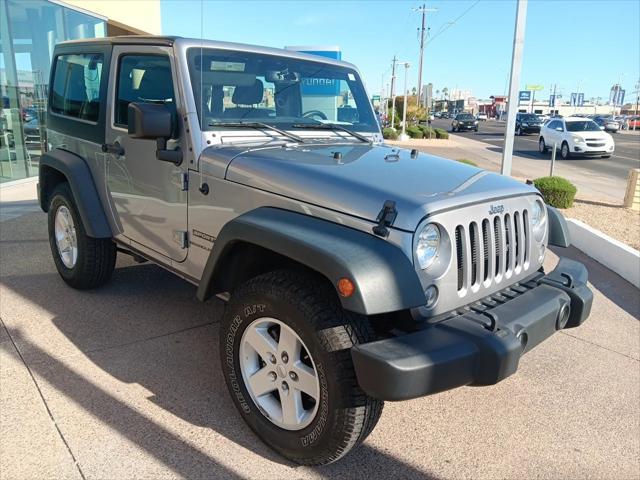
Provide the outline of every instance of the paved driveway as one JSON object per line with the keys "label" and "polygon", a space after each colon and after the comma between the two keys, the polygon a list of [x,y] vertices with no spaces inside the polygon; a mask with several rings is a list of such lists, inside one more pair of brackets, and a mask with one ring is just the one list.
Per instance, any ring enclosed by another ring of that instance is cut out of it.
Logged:
{"label": "paved driveway", "polygon": [[556,335],[523,358],[519,372],[496,387],[466,388],[408,402],[387,404],[379,425],[364,445],[337,464],[319,468],[296,467],[275,454],[251,433],[236,413],[219,372],[218,323],[223,306],[218,300],[203,304],[196,302],[194,287],[151,264],[136,265],[122,254],[112,282],[100,291],[80,292],[68,288],[56,274],[47,243],[45,216],[41,213],[30,213],[0,222],[0,477],[4,479],[65,478],[341,478],[638,478],[640,474],[640,311],[638,291],[616,275],[570,249],[567,254],[587,262],[596,295],[591,319],[581,328]]}

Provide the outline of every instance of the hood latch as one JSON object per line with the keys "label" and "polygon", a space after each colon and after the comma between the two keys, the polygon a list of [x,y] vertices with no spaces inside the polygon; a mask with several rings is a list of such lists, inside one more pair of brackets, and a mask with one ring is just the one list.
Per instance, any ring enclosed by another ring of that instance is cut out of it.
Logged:
{"label": "hood latch", "polygon": [[390,200],[386,200],[383,206],[376,219],[379,224],[372,228],[374,235],[380,236],[385,238],[389,236],[389,231],[388,227],[392,226],[397,216],[396,203]]}

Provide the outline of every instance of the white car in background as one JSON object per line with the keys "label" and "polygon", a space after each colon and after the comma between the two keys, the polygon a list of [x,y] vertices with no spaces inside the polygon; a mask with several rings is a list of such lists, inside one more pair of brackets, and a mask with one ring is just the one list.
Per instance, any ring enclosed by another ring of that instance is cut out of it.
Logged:
{"label": "white car in background", "polygon": [[478,113],[476,117],[478,121],[486,121],[488,118],[487,114],[483,112],[479,113]]}
{"label": "white car in background", "polygon": [[607,159],[614,153],[615,145],[612,136],[604,131],[591,119],[580,117],[567,117],[565,118],[553,118],[542,126],[539,138],[539,153],[544,154],[554,147],[560,150],[561,159],[566,159],[577,155],[600,156]]}

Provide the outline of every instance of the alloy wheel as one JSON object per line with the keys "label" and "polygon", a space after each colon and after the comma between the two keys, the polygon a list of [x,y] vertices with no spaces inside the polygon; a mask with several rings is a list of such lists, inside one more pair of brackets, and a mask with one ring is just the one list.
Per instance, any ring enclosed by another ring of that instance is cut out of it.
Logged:
{"label": "alloy wheel", "polygon": [[239,353],[241,371],[244,383],[254,403],[269,420],[277,426],[287,430],[301,430],[312,422],[317,412],[320,399],[320,385],[315,364],[306,346],[297,333],[286,324],[277,319],[264,317],[255,320],[247,327],[242,336]]}

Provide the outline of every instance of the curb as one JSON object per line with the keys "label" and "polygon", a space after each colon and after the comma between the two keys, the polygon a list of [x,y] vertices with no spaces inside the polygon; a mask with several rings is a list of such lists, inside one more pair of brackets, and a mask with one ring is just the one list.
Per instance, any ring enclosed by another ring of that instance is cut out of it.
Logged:
{"label": "curb", "polygon": [[571,244],[592,258],[619,275],[639,289],[640,289],[640,252],[619,241],[614,239],[603,233],[578,220],[566,218],[571,237]]}

